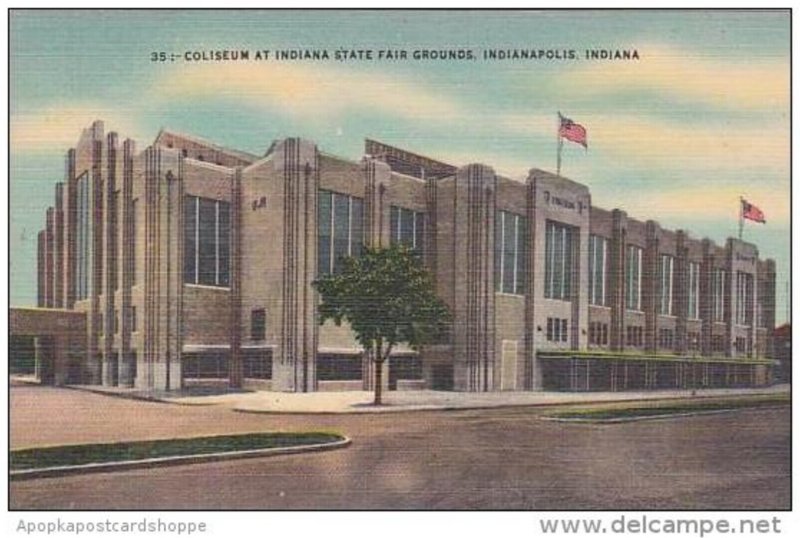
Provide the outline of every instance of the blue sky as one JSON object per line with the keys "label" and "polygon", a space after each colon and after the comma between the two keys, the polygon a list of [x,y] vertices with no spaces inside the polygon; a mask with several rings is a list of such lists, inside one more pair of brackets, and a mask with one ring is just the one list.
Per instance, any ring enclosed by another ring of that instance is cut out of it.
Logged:
{"label": "blue sky", "polygon": [[[298,135],[316,140],[324,151],[356,159],[362,154],[364,137],[371,137],[456,164],[483,162],[512,177],[524,177],[529,167],[555,169],[555,124],[558,110],[588,128],[589,152],[571,143],[565,147],[562,174],[590,186],[595,205],[622,208],[638,219],[654,218],[667,227],[688,229],[693,237],[708,237],[720,242],[737,231],[738,196],[742,195],[766,212],[767,225],[746,224],[744,238],[758,244],[761,256],[775,258],[778,265],[778,320],[786,319],[785,285],[789,278],[789,66],[790,34],[788,13],[717,11],[416,12],[102,11],[89,12],[19,11],[11,12],[11,305],[35,303],[36,232],[43,227],[45,209],[53,201],[53,184],[63,178],[63,155],[93,118],[105,119],[107,127],[146,145],[162,127],[185,131],[234,147],[261,154],[275,138]],[[239,49],[308,49],[471,49],[479,57],[485,49],[574,49],[582,59],[585,48],[638,50],[639,61],[482,61],[229,62],[225,63],[151,62],[149,53]]]}

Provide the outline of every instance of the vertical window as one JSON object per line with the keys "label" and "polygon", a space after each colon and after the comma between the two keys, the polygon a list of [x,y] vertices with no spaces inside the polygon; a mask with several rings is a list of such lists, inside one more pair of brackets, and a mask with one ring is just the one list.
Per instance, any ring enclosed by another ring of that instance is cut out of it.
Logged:
{"label": "vertical window", "polygon": [[118,207],[119,191],[114,191],[109,200],[108,214],[109,224],[109,234],[111,238],[110,247],[108,255],[111,290],[118,290],[118,281],[119,277],[117,252],[118,254]]}
{"label": "vertical window", "polygon": [[674,346],[674,334],[673,330],[669,329],[659,329],[659,347],[665,349],[672,349]]}
{"label": "vertical window", "polygon": [[546,236],[545,257],[545,297],[567,301],[572,299],[572,288],[573,228],[551,221],[547,221],[545,231]]}
{"label": "vertical window", "polygon": [[589,301],[591,305],[607,306],[606,291],[606,278],[607,256],[608,241],[606,238],[594,235],[590,235],[589,240]]}
{"label": "vertical window", "polygon": [[691,261],[688,265],[688,284],[689,288],[688,295],[688,312],[687,314],[690,319],[699,319],[699,305],[700,264],[692,262]]}
{"label": "vertical window", "polygon": [[320,189],[318,203],[318,270],[320,274],[336,273],[342,270],[344,258],[348,256],[359,256],[363,249],[363,203],[361,199]]}
{"label": "vertical window", "polygon": [[251,312],[251,340],[258,341],[265,340],[266,334],[266,314],[265,309],[253,309]]}
{"label": "vertical window", "polygon": [[349,255],[359,257],[363,252],[364,244],[363,211],[363,202],[360,198],[350,197],[350,207],[351,211],[350,224],[350,251]]}
{"label": "vertical window", "polygon": [[320,274],[327,274],[331,272],[331,250],[332,228],[332,193],[327,191],[320,191],[318,198],[318,270]]}
{"label": "vertical window", "polygon": [[626,303],[626,308],[629,310],[641,311],[641,305],[642,248],[632,245],[628,245],[627,248],[625,281]]}
{"label": "vertical window", "polygon": [[691,330],[688,334],[688,348],[693,351],[697,351],[700,350],[700,333]]}
{"label": "vertical window", "polygon": [[753,303],[753,275],[749,273],[738,271],[736,275],[736,323],[740,325],[752,325]]}
{"label": "vertical window", "polygon": [[130,320],[131,328],[131,332],[137,332],[138,329],[137,324],[137,310],[136,306],[131,306],[130,309],[130,313],[131,317]]}
{"label": "vertical window", "polygon": [[763,281],[759,283],[758,306],[758,326],[761,328],[769,328],[769,325],[766,313],[768,309],[767,303],[769,296],[769,288],[767,282]]}
{"label": "vertical window", "polygon": [[76,210],[76,300],[87,299],[91,295],[92,279],[93,231],[93,213],[91,205],[91,182],[88,173],[84,173],[77,179]]}
{"label": "vertical window", "polygon": [[334,261],[333,272],[338,273],[343,268],[339,261],[349,255],[350,251],[350,197],[346,196],[333,195],[333,253]]}
{"label": "vertical window", "polygon": [[721,354],[725,353],[725,341],[723,335],[712,335],[712,351],[717,354]]}
{"label": "vertical window", "polygon": [[727,271],[723,269],[715,269],[713,273],[712,291],[713,301],[713,320],[721,322],[725,320],[725,300],[727,281]]}
{"label": "vertical window", "polygon": [[83,234],[83,213],[82,206],[83,202],[82,198],[83,186],[85,175],[83,175],[76,180],[76,212],[75,216],[76,224],[75,236],[76,234],[75,255],[76,259],[75,266],[75,294],[76,300],[84,299],[83,290],[83,281],[82,277],[83,269],[83,245],[84,241]]}
{"label": "vertical window", "polygon": [[660,294],[659,313],[662,315],[672,315],[673,279],[674,257],[667,255],[661,255],[660,260]]}
{"label": "vertical window", "polygon": [[184,200],[184,262],[183,266],[185,283],[195,283],[197,279],[196,266],[197,268],[197,253],[196,249],[197,237],[197,198],[190,196],[186,196]]}
{"label": "vertical window", "polygon": [[638,326],[630,325],[626,327],[626,345],[630,346],[639,347],[643,346],[643,326]]}
{"label": "vertical window", "polygon": [[196,235],[197,263],[196,269],[197,275],[195,284],[217,285],[217,247],[216,238],[218,230],[217,211],[217,205],[215,200],[197,197],[197,231]]}
{"label": "vertical window", "polygon": [[590,322],[589,327],[589,343],[592,345],[608,345],[608,324],[599,322]]}
{"label": "vertical window", "polygon": [[230,276],[229,272],[230,268],[230,207],[228,203],[221,202],[217,202],[217,221],[218,223],[216,245],[217,244],[216,260],[217,280],[218,285],[226,287],[230,285]]}
{"label": "vertical window", "polygon": [[227,202],[192,196],[187,196],[185,200],[184,223],[184,257],[183,270],[185,283],[227,287],[229,283],[229,264],[230,210]]}
{"label": "vertical window", "polygon": [[424,237],[424,213],[419,212],[395,206],[391,206],[390,211],[390,239],[391,243],[404,243],[410,248],[423,253]]}
{"label": "vertical window", "polygon": [[131,281],[132,285],[136,285],[137,265],[136,249],[137,239],[137,200],[133,200],[131,206],[131,236],[130,240],[131,250]]}
{"label": "vertical window", "polygon": [[525,258],[524,249],[526,229],[526,221],[524,217],[505,211],[498,211],[496,215],[495,232],[495,273],[496,291],[511,294],[524,294],[524,268]]}

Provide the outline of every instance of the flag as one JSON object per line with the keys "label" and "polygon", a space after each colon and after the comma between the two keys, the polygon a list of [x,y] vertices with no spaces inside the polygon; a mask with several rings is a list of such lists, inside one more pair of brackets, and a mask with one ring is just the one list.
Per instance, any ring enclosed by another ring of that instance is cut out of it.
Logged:
{"label": "flag", "polygon": [[766,223],[765,217],[763,212],[759,208],[755,206],[743,199],[741,200],[742,208],[742,218],[751,220],[757,222],[762,223]]}
{"label": "flag", "polygon": [[586,129],[581,125],[574,122],[570,119],[564,116],[560,112],[558,113],[560,122],[559,131],[559,136],[572,142],[577,143],[588,149]]}

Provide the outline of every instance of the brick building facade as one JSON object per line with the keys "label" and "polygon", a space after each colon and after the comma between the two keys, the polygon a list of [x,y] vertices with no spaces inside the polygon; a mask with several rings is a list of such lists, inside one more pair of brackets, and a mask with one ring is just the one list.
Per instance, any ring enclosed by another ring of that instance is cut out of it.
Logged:
{"label": "brick building facade", "polygon": [[38,307],[85,312],[86,343],[70,368],[71,381],[169,390],[209,379],[228,379],[232,384],[295,391],[367,389],[372,382],[372,367],[346,326],[318,325],[313,282],[319,274],[337,270],[342,255],[357,255],[362,246],[404,241],[417,250],[434,276],[439,296],[450,306],[455,318],[449,339],[419,352],[400,347],[385,364],[388,389],[434,388],[467,391],[522,390],[617,390],[651,388],[764,385],[771,381],[771,334],[775,323],[775,263],[759,258],[756,246],[731,238],[723,246],[631,217],[623,211],[594,208],[588,187],[542,170],[531,169],[526,182],[508,179],[482,163],[456,167],[367,139],[364,158],[356,162],[329,155],[308,140],[289,138],[273,143],[263,156],[227,149],[187,135],[164,131],[142,152],[130,139],[122,141],[98,121],[83,132],[76,147],[68,152],[66,178],[55,186],[55,205],[47,210],[45,228],[38,236]]}

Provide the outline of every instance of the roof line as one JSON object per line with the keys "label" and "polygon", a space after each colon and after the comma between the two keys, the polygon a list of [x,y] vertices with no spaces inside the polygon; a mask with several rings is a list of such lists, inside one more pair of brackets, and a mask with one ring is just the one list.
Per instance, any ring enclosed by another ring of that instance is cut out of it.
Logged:
{"label": "roof line", "polygon": [[162,135],[167,134],[183,138],[193,142],[208,146],[215,150],[240,158],[248,159],[254,161],[259,160],[261,157],[257,155],[241,150],[226,147],[199,136],[162,127],[155,139],[157,141]]}

